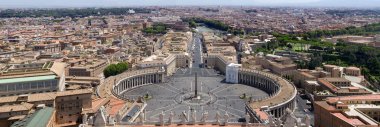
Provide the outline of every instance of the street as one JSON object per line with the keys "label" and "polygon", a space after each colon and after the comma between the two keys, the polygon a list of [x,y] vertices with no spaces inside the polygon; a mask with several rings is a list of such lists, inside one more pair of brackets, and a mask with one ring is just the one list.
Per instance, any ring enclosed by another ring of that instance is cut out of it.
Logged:
{"label": "street", "polygon": [[297,101],[296,107],[294,111],[294,115],[298,118],[305,118],[307,114],[310,118],[312,126],[314,123],[314,116],[313,112],[309,110],[311,106],[307,105],[307,100],[300,97],[300,95],[297,95],[296,98],[296,103]]}

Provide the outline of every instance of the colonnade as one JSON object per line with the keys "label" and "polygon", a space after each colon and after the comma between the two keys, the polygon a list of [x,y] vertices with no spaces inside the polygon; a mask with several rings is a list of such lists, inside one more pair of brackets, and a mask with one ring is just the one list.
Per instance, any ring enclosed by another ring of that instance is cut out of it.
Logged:
{"label": "colonnade", "polygon": [[144,74],[140,75],[136,75],[131,77],[128,77],[120,81],[119,82],[119,83],[115,85],[114,90],[114,92],[118,95],[129,89],[137,87],[142,85],[156,83],[161,83],[163,79],[162,80],[163,76],[162,74]]}
{"label": "colonnade", "polygon": [[252,74],[246,73],[239,73],[239,83],[251,86],[257,88],[258,88],[264,91],[270,95],[270,96],[277,95],[275,94],[279,91],[280,87],[275,81],[269,78],[259,74],[253,73]]}
{"label": "colonnade", "polygon": [[[282,117],[285,113],[286,115],[286,109],[288,109],[293,110],[295,106],[295,99],[296,91],[294,86],[290,83],[280,77],[275,75],[253,70],[239,70],[238,78],[239,82],[239,83],[247,85],[258,88],[268,93],[269,95],[270,96],[261,100],[270,100],[271,104],[272,105],[264,105],[262,106],[267,106],[265,113],[266,112],[276,117],[277,118]],[[255,116],[254,111],[250,105],[251,104],[247,104],[246,110],[251,116]],[[285,92],[287,96],[289,96],[288,100],[283,100],[281,99],[285,97],[278,97],[285,94],[283,93]],[[285,91],[284,92],[282,87],[286,87],[291,88],[291,91]],[[260,103],[260,100],[256,102],[250,102],[253,103]],[[283,92],[280,96],[279,93],[281,92]],[[265,110],[265,109],[259,109],[261,110]],[[282,84],[279,83],[284,83]]]}
{"label": "colonnade", "polygon": [[286,114],[286,110],[288,109],[293,110],[295,106],[295,102],[293,98],[292,100],[291,100],[287,103],[282,104],[284,105],[280,105],[275,107],[271,107],[269,113],[274,116],[277,117],[277,118],[282,116]]}
{"label": "colonnade", "polygon": [[165,71],[161,70],[145,69],[141,69],[143,70],[139,70],[128,72],[118,75],[114,79],[114,84],[112,88],[112,91],[113,95],[119,98],[124,99],[122,95],[125,91],[144,85],[149,84],[160,83],[164,82],[165,76]]}

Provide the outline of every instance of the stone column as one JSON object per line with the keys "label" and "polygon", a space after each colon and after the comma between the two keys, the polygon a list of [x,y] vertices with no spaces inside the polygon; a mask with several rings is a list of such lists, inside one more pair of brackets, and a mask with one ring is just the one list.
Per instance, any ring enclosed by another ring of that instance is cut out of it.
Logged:
{"label": "stone column", "polygon": [[133,89],[134,86],[134,78],[131,78],[131,83]]}
{"label": "stone column", "polygon": [[249,126],[250,119],[250,115],[247,113],[245,116],[246,124],[245,122],[246,126]]}
{"label": "stone column", "polygon": [[137,77],[133,78],[134,83],[133,81],[134,85],[135,83],[135,88],[137,85]]}
{"label": "stone column", "polygon": [[194,124],[196,123],[196,110],[193,110],[191,116],[191,120],[192,118],[191,123]]}
{"label": "stone column", "polygon": [[120,91],[120,86],[118,85],[116,86],[117,90],[117,94],[121,94],[119,93]]}
{"label": "stone column", "polygon": [[149,74],[148,77],[148,83],[152,83],[151,78],[152,74]]}
{"label": "stone column", "polygon": [[144,84],[147,84],[147,75],[144,75]]}
{"label": "stone column", "polygon": [[206,124],[208,117],[208,112],[207,111],[203,113],[201,121],[202,124]]}
{"label": "stone column", "polygon": [[123,82],[123,90],[126,90],[127,88],[126,84],[127,86],[125,79]]}
{"label": "stone column", "polygon": [[218,111],[216,113],[215,120],[216,118],[215,124],[219,125],[220,123],[220,115]]}
{"label": "stone column", "polygon": [[164,126],[164,113],[163,112],[159,115],[160,125],[160,126]]}
{"label": "stone column", "polygon": [[137,86],[139,86],[141,80],[141,76],[137,76],[139,77],[136,77],[137,82],[136,83]]}
{"label": "stone column", "polygon": [[186,124],[187,118],[187,116],[186,111],[183,111],[181,115],[180,114],[181,124],[184,124],[182,125]]}
{"label": "stone column", "polygon": [[143,84],[143,76],[140,76],[139,79],[140,83],[139,81],[139,85]]}
{"label": "stone column", "polygon": [[152,73],[150,76],[150,83],[154,83],[153,77],[154,77]]}
{"label": "stone column", "polygon": [[145,117],[144,119],[145,115],[143,112],[139,114],[139,115],[140,122],[143,126],[145,122]]}
{"label": "stone column", "polygon": [[173,120],[174,114],[172,110],[169,115],[168,125],[169,123],[169,125],[173,124]]}
{"label": "stone column", "polygon": [[224,117],[224,125],[228,125],[228,122],[229,116],[227,112],[225,112]]}
{"label": "stone column", "polygon": [[130,88],[131,88],[130,80],[128,78],[127,83],[128,90]]}
{"label": "stone column", "polygon": [[158,83],[159,79],[159,75],[157,73],[156,75],[156,83]]}

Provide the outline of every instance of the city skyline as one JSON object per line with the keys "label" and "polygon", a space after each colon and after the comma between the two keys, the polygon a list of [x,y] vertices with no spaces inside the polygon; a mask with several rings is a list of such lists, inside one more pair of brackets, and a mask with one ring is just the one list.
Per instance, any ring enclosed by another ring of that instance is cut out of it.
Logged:
{"label": "city skyline", "polygon": [[137,6],[271,6],[277,7],[281,6],[292,7],[343,7],[366,8],[376,8],[380,7],[380,1],[374,0],[363,0],[359,1],[355,0],[273,0],[269,1],[265,0],[236,0],[232,1],[228,0],[205,0],[207,1],[199,0],[71,0],[59,1],[37,0],[30,1],[28,0],[14,0],[12,1],[0,0],[0,8],[55,8],[78,7],[114,7]]}

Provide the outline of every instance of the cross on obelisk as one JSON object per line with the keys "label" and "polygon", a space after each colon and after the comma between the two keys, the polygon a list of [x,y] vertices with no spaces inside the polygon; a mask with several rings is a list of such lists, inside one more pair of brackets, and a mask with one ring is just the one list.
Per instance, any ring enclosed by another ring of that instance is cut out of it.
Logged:
{"label": "cross on obelisk", "polygon": [[195,91],[194,97],[197,98],[198,97],[197,92],[197,73],[195,73],[195,89],[194,93]]}

